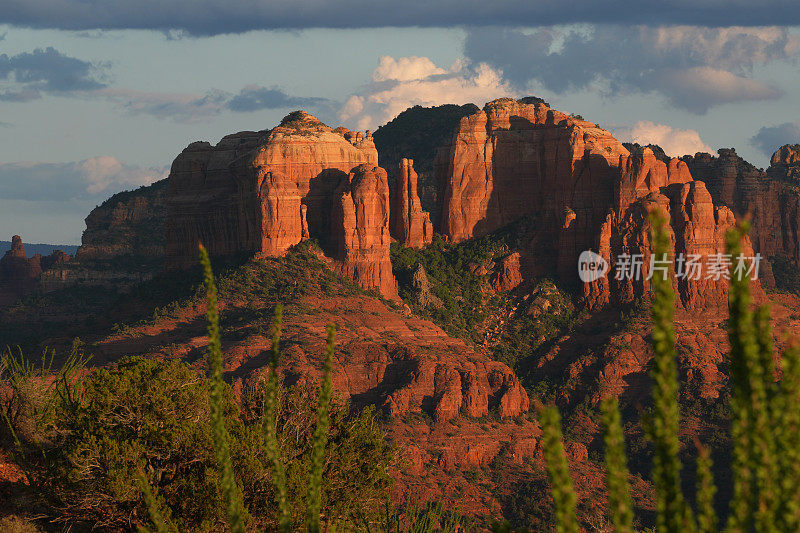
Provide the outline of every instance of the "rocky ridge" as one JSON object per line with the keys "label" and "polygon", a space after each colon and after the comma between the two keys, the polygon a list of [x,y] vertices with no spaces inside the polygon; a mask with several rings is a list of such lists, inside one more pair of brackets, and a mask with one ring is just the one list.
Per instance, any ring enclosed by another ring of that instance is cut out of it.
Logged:
{"label": "rocky ridge", "polygon": [[[481,112],[463,118],[449,145],[440,151],[436,165],[439,183],[441,216],[439,229],[452,243],[487,234],[524,216],[536,216],[539,229],[524,252],[568,285],[577,286],[585,304],[594,309],[610,303],[627,303],[648,293],[649,233],[647,214],[653,208],[660,210],[669,221],[676,254],[704,254],[699,282],[675,283],[686,309],[723,309],[726,301],[726,281],[707,280],[709,255],[724,253],[724,234],[736,221],[729,208],[714,204],[703,182],[695,181],[686,162],[674,158],[666,162],[656,156],[650,148],[634,146],[631,152],[607,131],[590,122],[554,110],[542,101],[527,103],[506,98],[489,102]],[[577,284],[577,259],[583,250],[593,250],[606,260],[612,273],[592,283]],[[617,280],[615,274],[621,254],[642,258],[642,275]],[[744,255],[753,254],[748,245]]]}
{"label": "rocky ridge", "polygon": [[705,152],[683,157],[695,178],[707,182],[709,191],[716,202],[726,205],[740,218],[750,215],[752,224],[751,239],[754,250],[768,258],[778,255],[790,258],[796,265],[800,260],[800,191],[796,180],[800,145],[784,145],[773,154],[770,167],[765,172],[748,163],[736,154],[735,149],[719,149],[716,157]]}

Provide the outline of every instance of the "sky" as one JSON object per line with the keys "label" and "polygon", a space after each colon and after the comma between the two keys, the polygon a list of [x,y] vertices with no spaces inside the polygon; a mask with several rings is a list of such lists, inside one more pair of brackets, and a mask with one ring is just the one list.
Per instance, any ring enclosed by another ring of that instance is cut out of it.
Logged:
{"label": "sky", "polygon": [[499,97],[541,96],[558,110],[579,114],[612,131],[620,140],[659,144],[672,156],[731,147],[757,167],[767,167],[771,153],[783,144],[800,142],[800,5],[786,0],[668,0],[663,2],[562,0],[461,0],[388,2],[383,0],[139,0],[0,0],[0,241],[19,233],[26,242],[78,244],[89,210],[114,193],[144,185],[167,176],[171,162],[186,145],[200,139],[214,143],[230,132],[271,128],[291,110],[306,109],[330,125],[373,130],[411,105],[482,104]]}

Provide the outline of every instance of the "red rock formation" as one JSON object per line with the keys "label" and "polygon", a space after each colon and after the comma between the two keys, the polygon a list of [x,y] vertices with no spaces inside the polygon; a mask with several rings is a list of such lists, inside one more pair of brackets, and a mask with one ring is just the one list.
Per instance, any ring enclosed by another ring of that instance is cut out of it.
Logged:
{"label": "red rock formation", "polygon": [[[601,240],[606,240],[606,245],[601,247],[600,253],[610,264],[609,276],[594,283],[584,284],[584,294],[586,301],[595,307],[608,303],[626,303],[648,295],[650,291],[648,276],[651,266],[649,211],[656,208],[670,223],[667,229],[673,244],[673,258],[681,256],[684,260],[669,264],[671,275],[678,270],[688,275],[683,277],[673,277],[673,284],[681,304],[687,310],[705,309],[723,311],[727,305],[728,274],[715,274],[715,265],[725,265],[725,259],[717,255],[725,253],[725,234],[736,222],[733,214],[726,206],[715,206],[703,182],[692,181],[671,185],[637,200],[620,215],[613,213],[601,231]],[[641,275],[632,277],[616,275],[624,266],[619,260],[627,262],[635,260],[620,258],[623,253],[629,258],[640,257]],[[743,247],[743,253],[747,258],[755,255],[747,238]],[[687,267],[684,259],[695,256],[698,267]],[[757,281],[752,288],[757,294],[763,294]]]}
{"label": "red rock formation", "polygon": [[[577,259],[583,250],[593,250],[603,256],[611,267],[606,277],[581,285],[584,301],[592,308],[612,302],[629,302],[650,292],[648,280],[615,279],[618,255],[639,256],[645,265],[649,262],[648,208],[658,206],[670,219],[676,254],[700,254],[704,257],[724,253],[724,233],[735,221],[729,209],[714,206],[703,182],[694,182],[687,163],[677,159],[662,161],[648,148],[635,147],[632,154],[608,132],[591,123],[565,115],[540,102],[530,104],[503,98],[487,104],[482,112],[463,118],[451,144],[440,151],[437,166],[442,202],[441,232],[453,242],[488,233],[524,216],[536,217],[534,236],[526,253],[538,262],[556,264],[556,272],[566,283],[577,283]],[[682,304],[688,309],[725,306],[726,280],[703,280],[677,284]]]}
{"label": "red rock formation", "polygon": [[48,270],[57,265],[61,265],[70,261],[71,257],[63,251],[59,250],[55,250],[47,256],[42,257],[40,262],[41,266],[43,272]]}
{"label": "red rock formation", "polygon": [[796,188],[799,165],[800,145],[786,145],[775,152],[771,160],[772,164],[765,173],[739,157],[733,149],[720,149],[717,157],[704,153],[684,157],[695,178],[706,182],[714,201],[728,206],[738,218],[749,216],[752,222],[750,235],[754,250],[766,257],[782,255],[800,264],[800,195]]}
{"label": "red rock formation", "polygon": [[[154,260],[164,259],[165,247],[164,225],[166,213],[167,180],[162,180],[148,186],[116,194],[91,211],[85,220],[86,228],[82,236],[82,243],[76,254],[76,259],[87,265],[95,261],[106,261],[117,260],[123,257],[133,257]],[[157,265],[155,269],[160,270],[161,265]]]}
{"label": "red rock formation", "polygon": [[20,298],[37,290],[48,290],[43,281],[44,277],[63,265],[68,264],[71,259],[69,255],[60,250],[54,250],[51,254],[44,256],[37,254],[30,258],[26,256],[24,245],[20,236],[16,235],[12,237],[12,246],[0,260],[0,307],[11,304]]}
{"label": "red rock formation", "polygon": [[367,289],[374,289],[387,298],[399,300],[397,284],[393,274],[390,258],[389,211],[389,198],[388,183],[386,171],[379,167],[365,164],[354,168],[335,190],[331,216],[330,237],[334,259],[338,261],[338,269]]}
{"label": "red rock formation", "polygon": [[781,147],[771,156],[770,167],[791,167],[796,170],[799,164],[800,166],[800,144],[790,145],[788,144]]}
{"label": "red rock formation", "polygon": [[664,187],[674,183],[686,183],[693,180],[686,163],[677,159],[671,159],[668,165],[658,159],[650,148],[645,147],[640,152],[630,155],[624,154],[620,156],[619,165],[619,178],[617,182],[616,201],[615,210],[623,211],[634,202],[652,192],[657,193]]}
{"label": "red rock formation", "polygon": [[173,163],[168,200],[167,245],[167,267],[184,267],[196,262],[196,243],[202,240],[212,254],[226,255],[242,252],[250,252],[279,255],[303,239],[302,204],[307,207],[306,218],[310,234],[326,234],[332,191],[352,168],[364,163],[377,164],[377,155],[370,137],[341,129],[334,131],[303,111],[289,114],[275,129],[256,132],[242,132],[224,137],[216,146],[201,142],[191,144]]}
{"label": "red rock formation", "polygon": [[491,282],[494,289],[501,292],[512,290],[521,284],[523,280],[521,265],[521,256],[519,252],[514,252],[499,260],[495,271],[491,279]]}
{"label": "red rock formation", "polygon": [[[184,268],[197,263],[197,243],[202,241],[213,255],[231,255],[243,252],[277,256],[309,236],[318,236],[325,242],[330,235],[342,233],[342,228],[331,227],[332,209],[338,210],[341,219],[341,210],[357,207],[353,205],[342,206],[336,190],[340,183],[348,181],[348,173],[361,164],[377,166],[377,153],[369,133],[352,132],[343,127],[333,130],[304,111],[290,113],[275,129],[256,132],[243,132],[225,137],[214,147],[204,142],[193,143],[180,154],[173,164],[169,182],[166,255],[168,268]],[[396,286],[388,261],[388,187],[383,180],[387,204],[379,204],[383,212],[359,211],[357,223],[333,254],[342,262],[341,269],[350,274],[365,287],[380,289],[388,297],[397,297]],[[385,254],[385,262],[367,265],[372,258],[383,260]],[[384,255],[382,246],[385,239],[387,248]],[[381,224],[374,227],[363,226],[372,223]]]}
{"label": "red rock formation", "polygon": [[577,224],[584,230],[598,227],[610,204],[619,156],[628,152],[610,133],[591,123],[573,118],[551,109],[544,103],[526,104],[506,98],[488,103],[482,111],[462,119],[451,144],[440,149],[436,164],[437,177],[439,181],[441,209],[440,231],[455,243],[475,236],[484,235],[525,215],[536,212],[559,215],[567,205],[578,214]]}
{"label": "red rock formation", "polygon": [[429,213],[423,211],[420,199],[417,191],[418,177],[413,167],[413,160],[404,158],[400,160],[398,177],[391,212],[391,228],[392,236],[406,246],[416,248],[422,247],[432,242],[433,228]]}
{"label": "red rock formation", "polygon": [[41,266],[40,261],[42,257],[38,254],[29,259],[26,255],[24,245],[19,235],[12,236],[12,244],[11,249],[6,252],[0,262],[0,279],[4,280],[8,283],[13,283],[18,284],[20,288],[28,285],[36,280],[41,274]]}
{"label": "red rock formation", "polygon": [[41,256],[38,254],[28,259],[20,235],[13,235],[12,240],[12,246],[0,260],[0,306],[12,303],[21,297],[35,290],[42,272],[41,261]]}

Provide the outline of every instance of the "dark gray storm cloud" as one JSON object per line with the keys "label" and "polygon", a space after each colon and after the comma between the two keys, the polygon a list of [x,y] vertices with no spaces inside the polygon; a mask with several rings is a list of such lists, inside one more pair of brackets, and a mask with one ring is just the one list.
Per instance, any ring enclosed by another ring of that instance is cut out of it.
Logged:
{"label": "dark gray storm cloud", "polygon": [[0,87],[0,100],[5,101],[23,102],[39,98],[42,93],[61,94],[101,89],[106,86],[101,80],[102,73],[100,67],[90,62],[66,55],[51,47],[13,55],[0,54],[0,80],[8,84],[10,88]]}
{"label": "dark gray storm cloud", "polygon": [[96,93],[117,102],[122,108],[132,113],[149,115],[161,118],[167,118],[180,122],[192,122],[228,111],[239,112],[252,112],[262,110],[284,109],[288,111],[300,108],[328,117],[336,104],[326,98],[293,96],[276,87],[264,87],[256,85],[248,85],[237,93],[214,90],[201,95],[174,93],[152,93],[112,88],[103,89]]}
{"label": "dark gray storm cloud", "polygon": [[582,26],[565,30],[554,28],[519,29],[497,28],[473,28],[468,30],[464,52],[473,62],[483,62],[503,71],[504,77],[521,87],[534,80],[553,92],[579,90],[597,84],[608,96],[636,92],[661,94],[673,105],[697,113],[704,113],[712,106],[729,102],[778,98],[783,93],[769,83],[751,78],[755,66],[777,61],[793,59],[798,47],[797,40],[784,27],[746,28],[713,28],[693,26],[627,26],[609,25]]}
{"label": "dark gray storm cloud", "polygon": [[257,86],[247,86],[234,96],[227,103],[227,108],[233,111],[242,112],[254,111],[264,109],[276,109],[292,107],[314,107],[323,105],[328,101],[324,98],[291,96],[280,89],[275,87],[270,88]]}
{"label": "dark gray storm cloud", "polygon": [[800,143],[800,121],[789,122],[773,126],[766,126],[761,128],[750,140],[751,144],[757,148],[766,155],[770,156],[781,146],[788,144],[793,144]]}
{"label": "dark gray storm cloud", "polygon": [[657,24],[689,24],[714,27],[729,26],[800,25],[800,6],[795,0],[665,0],[660,2],[578,0],[567,2],[560,0],[499,0],[490,2],[483,0],[409,0],[402,2],[391,0],[169,0],[0,0],[0,23],[37,28],[51,28],[71,30],[126,29],[182,30],[194,35],[211,35],[267,29],[402,27],[441,27],[502,25],[513,26],[542,26],[573,23]]}

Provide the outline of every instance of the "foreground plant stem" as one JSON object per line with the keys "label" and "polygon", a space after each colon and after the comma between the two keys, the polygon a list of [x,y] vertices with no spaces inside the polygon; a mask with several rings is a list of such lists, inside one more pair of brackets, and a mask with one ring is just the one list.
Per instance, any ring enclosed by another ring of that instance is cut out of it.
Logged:
{"label": "foreground plant stem", "polygon": [[[653,294],[652,317],[652,347],[654,354],[651,376],[653,381],[653,411],[646,424],[650,438],[654,446],[652,475],[657,495],[657,530],[671,533],[683,533],[694,528],[691,513],[683,498],[680,481],[681,463],[679,457],[680,452],[677,359],[674,328],[674,293],[670,277],[659,271],[652,276],[651,283]],[[652,242],[652,252],[657,260],[665,260],[670,257],[671,243],[666,229],[667,219],[654,209],[650,215],[650,222]]]}
{"label": "foreground plant stem", "polygon": [[335,346],[335,325],[329,324],[327,330],[327,339],[322,379],[317,416],[317,422],[313,438],[311,465],[307,501],[307,528],[310,533],[316,533],[320,532],[322,493],[322,479],[324,468],[325,449],[327,445],[330,422],[329,411],[332,389],[331,376],[332,362]]}
{"label": "foreground plant stem", "polygon": [[209,348],[208,346],[208,359],[211,382],[211,391],[210,395],[212,432],[215,451],[220,472],[220,481],[230,529],[234,533],[244,533],[243,507],[241,494],[234,477],[230,451],[229,436],[225,425],[223,408],[224,404],[224,385],[222,375],[222,360],[221,341],[219,325],[218,296],[209,256],[204,246],[199,244],[200,257],[204,272],[204,281],[206,292]]}

